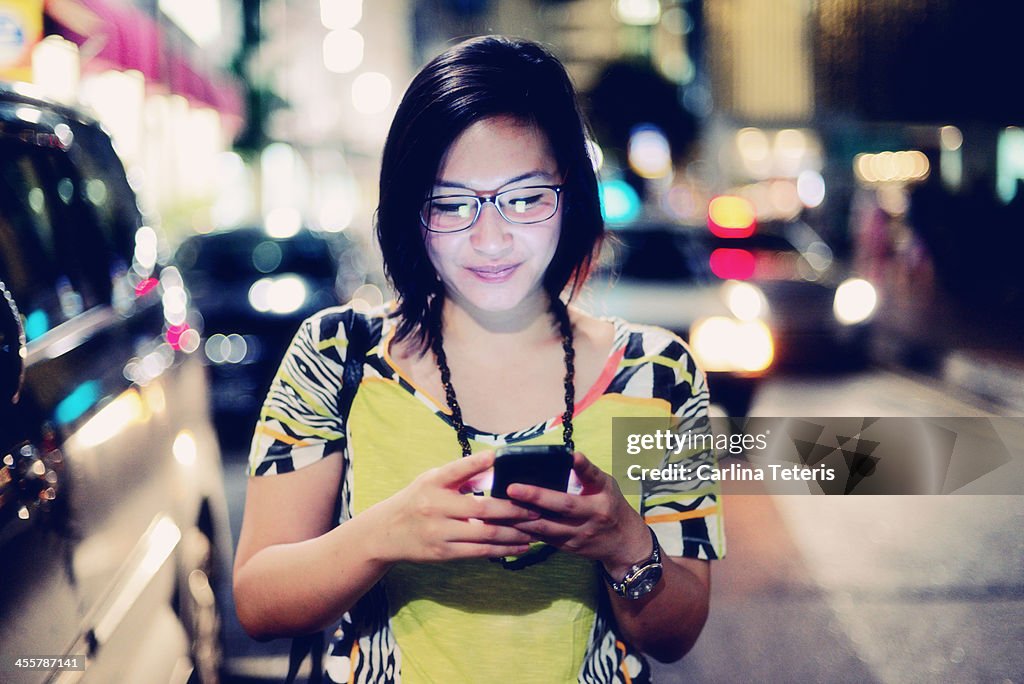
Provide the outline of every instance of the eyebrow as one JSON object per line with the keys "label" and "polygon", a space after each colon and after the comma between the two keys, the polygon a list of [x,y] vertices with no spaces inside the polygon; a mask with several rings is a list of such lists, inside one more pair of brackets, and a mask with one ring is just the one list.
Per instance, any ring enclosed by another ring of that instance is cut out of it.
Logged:
{"label": "eyebrow", "polygon": [[[555,179],[554,175],[545,171],[538,170],[535,170],[516,176],[507,180],[497,187],[500,188],[524,180],[536,177],[538,178]],[[454,181],[438,179],[435,183],[433,187],[448,187],[464,189],[476,192],[476,189],[468,185]]]}

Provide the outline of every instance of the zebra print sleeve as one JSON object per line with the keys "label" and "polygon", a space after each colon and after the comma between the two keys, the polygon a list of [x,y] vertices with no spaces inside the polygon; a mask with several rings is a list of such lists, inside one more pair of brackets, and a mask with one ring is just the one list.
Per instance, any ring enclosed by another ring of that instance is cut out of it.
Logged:
{"label": "zebra print sleeve", "polygon": [[323,311],[304,321],[292,341],[274,378],[261,410],[249,454],[249,475],[266,475],[290,472],[316,462],[328,454],[346,449],[345,419],[337,409],[347,343],[346,322],[351,316],[351,309],[336,308]]}
{"label": "zebra print sleeve", "polygon": [[[641,514],[657,535],[661,546],[667,555],[705,559],[721,558],[725,552],[725,539],[722,525],[720,484],[697,480],[689,482],[664,482],[644,490],[641,505]],[[666,348],[662,355],[675,361],[671,375],[666,372],[663,387],[654,387],[654,394],[669,400],[674,420],[674,428],[678,433],[707,434],[711,432],[709,413],[709,394],[705,374],[695,363],[689,349],[676,337]],[[666,457],[692,474],[702,463],[717,467],[716,456],[713,447],[680,452],[679,457]]]}

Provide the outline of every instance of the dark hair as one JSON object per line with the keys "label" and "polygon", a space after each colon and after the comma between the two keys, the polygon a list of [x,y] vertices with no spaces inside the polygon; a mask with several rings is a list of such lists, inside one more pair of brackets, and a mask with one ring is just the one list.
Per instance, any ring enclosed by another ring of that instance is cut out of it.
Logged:
{"label": "dark hair", "polygon": [[489,36],[463,41],[433,59],[413,79],[396,112],[383,151],[376,230],[383,257],[385,271],[398,296],[398,340],[414,335],[425,350],[430,347],[437,332],[430,324],[432,309],[437,312],[445,292],[426,251],[418,212],[434,184],[441,160],[454,140],[473,123],[489,117],[505,115],[535,126],[545,134],[563,178],[561,234],[556,252],[544,276],[543,286],[554,301],[571,281],[570,299],[586,279],[604,234],[596,177],[587,147],[587,127],[577,103],[575,90],[562,64],[544,47],[526,40]]}

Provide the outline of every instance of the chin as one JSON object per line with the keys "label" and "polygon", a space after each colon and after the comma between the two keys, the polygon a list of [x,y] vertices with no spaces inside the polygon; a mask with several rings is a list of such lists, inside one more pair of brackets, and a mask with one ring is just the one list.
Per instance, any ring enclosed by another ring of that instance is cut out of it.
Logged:
{"label": "chin", "polygon": [[486,296],[478,296],[461,297],[459,298],[471,306],[482,311],[497,313],[513,311],[523,303],[526,298],[522,296],[504,296],[500,295]]}
{"label": "chin", "polygon": [[514,311],[530,299],[544,296],[542,289],[538,288],[527,290],[519,286],[504,287],[496,286],[480,286],[472,283],[473,286],[458,290],[455,294],[457,300],[469,306],[482,311],[497,313]]}

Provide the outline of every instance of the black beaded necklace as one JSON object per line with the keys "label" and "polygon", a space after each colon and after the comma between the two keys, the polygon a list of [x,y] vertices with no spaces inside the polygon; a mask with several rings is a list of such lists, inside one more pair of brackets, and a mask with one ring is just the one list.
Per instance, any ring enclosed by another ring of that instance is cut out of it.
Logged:
{"label": "black beaded necklace", "polygon": [[[564,383],[565,395],[565,410],[562,416],[563,422],[563,442],[571,453],[574,449],[572,417],[574,412],[574,366],[575,356],[572,327],[566,307],[557,297],[552,297],[551,312],[558,324],[562,338],[565,369]],[[464,457],[471,454],[467,430],[451,379],[451,373],[443,346],[441,331],[441,300],[440,296],[435,301],[433,316],[434,333],[432,341],[432,349],[436,358],[447,403],[451,413],[451,421],[456,433]]]}

